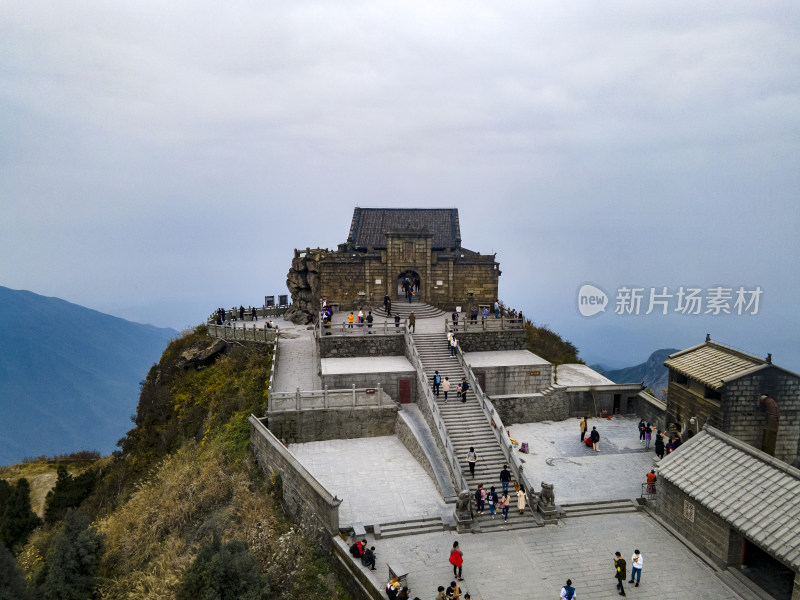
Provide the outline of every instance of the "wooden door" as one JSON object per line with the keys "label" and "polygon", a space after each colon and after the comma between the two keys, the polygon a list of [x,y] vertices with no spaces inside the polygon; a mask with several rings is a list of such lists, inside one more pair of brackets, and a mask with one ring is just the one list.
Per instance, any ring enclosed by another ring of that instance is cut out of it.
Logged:
{"label": "wooden door", "polygon": [[411,384],[413,382],[409,379],[399,379],[398,382],[398,398],[400,403],[411,403]]}

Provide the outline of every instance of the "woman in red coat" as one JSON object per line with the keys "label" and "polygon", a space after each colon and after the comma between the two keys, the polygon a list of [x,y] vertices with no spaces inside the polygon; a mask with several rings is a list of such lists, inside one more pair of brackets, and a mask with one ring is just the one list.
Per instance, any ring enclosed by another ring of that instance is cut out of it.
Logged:
{"label": "woman in red coat", "polygon": [[463,555],[462,551],[460,550],[459,545],[456,540],[453,544],[453,548],[450,555],[449,561],[453,566],[454,571],[454,575],[459,581],[463,581],[462,575]]}

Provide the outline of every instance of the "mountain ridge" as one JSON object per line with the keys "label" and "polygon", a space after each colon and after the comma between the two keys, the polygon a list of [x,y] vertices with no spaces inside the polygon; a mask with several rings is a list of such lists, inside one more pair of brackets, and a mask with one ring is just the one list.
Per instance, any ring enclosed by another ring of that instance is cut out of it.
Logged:
{"label": "mountain ridge", "polygon": [[129,417],[135,410],[139,393],[139,384],[170,339],[178,335],[176,330],[135,323],[57,298],[43,296],[27,290],[14,290],[0,285],[0,303],[11,318],[0,319],[0,464],[10,464],[28,457],[87,449],[108,453],[129,428]]}

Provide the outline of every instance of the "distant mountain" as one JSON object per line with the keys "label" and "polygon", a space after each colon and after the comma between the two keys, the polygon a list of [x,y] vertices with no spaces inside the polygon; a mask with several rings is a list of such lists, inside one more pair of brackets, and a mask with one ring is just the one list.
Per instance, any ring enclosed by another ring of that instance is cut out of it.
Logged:
{"label": "distant mountain", "polygon": [[652,353],[646,362],[630,367],[613,370],[604,370],[600,364],[591,367],[616,383],[639,383],[643,382],[646,388],[651,388],[657,397],[661,397],[661,390],[667,388],[668,378],[668,370],[663,364],[669,355],[679,351],[678,349],[660,349]]}
{"label": "distant mountain", "polygon": [[0,466],[15,463],[26,457],[67,453],[78,450],[95,450],[108,454],[132,426],[129,416],[135,413],[139,394],[139,382],[144,380],[149,368],[158,361],[169,340],[179,335],[175,330],[134,323],[61,300],[0,286],[0,305],[2,312],[0,323]]}

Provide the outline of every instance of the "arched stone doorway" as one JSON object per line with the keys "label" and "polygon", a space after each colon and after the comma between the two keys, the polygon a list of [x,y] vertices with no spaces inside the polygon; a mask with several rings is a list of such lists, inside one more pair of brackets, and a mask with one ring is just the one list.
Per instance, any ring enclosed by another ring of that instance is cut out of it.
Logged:
{"label": "arched stone doorway", "polygon": [[410,269],[408,269],[398,274],[397,279],[397,298],[401,300],[407,300],[406,287],[407,285],[413,293],[412,298],[413,301],[420,301],[420,292],[422,284],[419,273]]}

